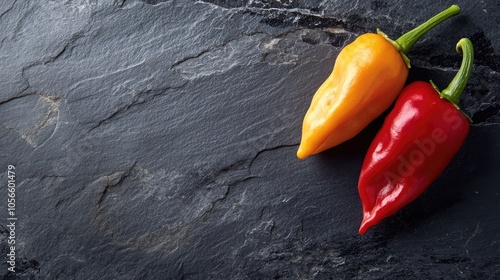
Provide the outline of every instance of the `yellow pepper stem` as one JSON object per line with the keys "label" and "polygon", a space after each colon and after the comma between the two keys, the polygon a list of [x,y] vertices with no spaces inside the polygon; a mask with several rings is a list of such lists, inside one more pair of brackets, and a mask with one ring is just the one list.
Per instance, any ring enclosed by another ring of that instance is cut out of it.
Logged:
{"label": "yellow pepper stem", "polygon": [[447,19],[460,13],[460,9],[458,5],[453,5],[439,13],[427,21],[410,31],[398,38],[395,42],[399,45],[400,49],[399,50],[404,54],[408,54],[408,53],[416,42],[425,34],[430,30]]}
{"label": "yellow pepper stem", "polygon": [[377,33],[382,36],[390,42],[400,53],[408,68],[410,68],[410,61],[407,56],[408,53],[417,41],[424,35],[433,28],[447,19],[460,13],[460,8],[456,5],[452,5],[417,27],[401,36],[395,41],[391,39],[384,33],[379,29],[377,29]]}

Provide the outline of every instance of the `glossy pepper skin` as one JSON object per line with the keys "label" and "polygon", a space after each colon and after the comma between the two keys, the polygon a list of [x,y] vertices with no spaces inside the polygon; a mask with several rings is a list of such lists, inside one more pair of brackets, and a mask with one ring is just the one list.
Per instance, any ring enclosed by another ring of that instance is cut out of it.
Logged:
{"label": "glossy pepper skin", "polygon": [[379,31],[379,34],[369,33],[359,36],[356,40],[345,47],[338,55],[332,73],[316,92],[305,116],[302,127],[302,139],[296,156],[301,159],[333,147],[355,136],[372,121],[388,108],[392,104],[403,87],[408,75],[409,62],[406,55],[419,38],[444,20],[459,13],[459,6],[454,5],[435,16],[420,26],[405,34],[395,41],[390,40],[386,35]]}
{"label": "glossy pepper skin", "polygon": [[381,35],[370,33],[359,36],[353,43],[346,46],[340,53],[337,59],[332,73],[321,86],[313,97],[309,111],[306,113],[303,124],[303,139],[297,154],[299,158],[304,158],[311,154],[315,154],[337,145],[355,136],[367,125],[389,107],[397,96],[404,85],[408,74],[408,69],[398,50],[386,39]]}
{"label": "glossy pepper skin", "polygon": [[433,84],[421,81],[412,83],[403,89],[392,110],[386,118],[383,125],[368,149],[362,168],[358,184],[358,189],[363,207],[363,220],[358,232],[363,235],[368,229],[420,196],[439,175],[445,168],[460,148],[470,129],[469,119],[458,108],[460,97],[472,70],[473,52],[473,47],[468,39],[461,39],[457,45],[457,52],[463,50],[464,54],[461,68],[454,79],[446,89],[439,93]]}

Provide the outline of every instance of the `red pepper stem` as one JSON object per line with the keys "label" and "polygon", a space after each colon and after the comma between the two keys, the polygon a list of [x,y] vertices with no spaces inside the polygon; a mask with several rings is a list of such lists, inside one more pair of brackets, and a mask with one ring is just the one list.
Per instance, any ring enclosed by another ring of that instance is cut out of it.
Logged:
{"label": "red pepper stem", "polygon": [[430,30],[445,20],[460,13],[460,9],[458,5],[453,5],[439,13],[430,19],[414,29],[406,33],[400,37],[395,41],[399,46],[402,53],[406,55],[411,49],[416,42],[425,34]]}
{"label": "red pepper stem", "polygon": [[462,62],[460,68],[455,76],[446,89],[442,90],[440,94],[441,98],[443,98],[451,102],[458,108],[460,102],[460,98],[472,72],[473,67],[474,55],[474,51],[472,43],[468,38],[463,38],[457,43],[456,48],[457,52],[463,54]]}

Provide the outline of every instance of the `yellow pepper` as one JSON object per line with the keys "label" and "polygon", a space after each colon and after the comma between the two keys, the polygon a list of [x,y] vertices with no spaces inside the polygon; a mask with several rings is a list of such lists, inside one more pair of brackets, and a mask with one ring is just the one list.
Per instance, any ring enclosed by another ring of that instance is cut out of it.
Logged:
{"label": "yellow pepper", "polygon": [[304,118],[302,129],[302,138],[297,154],[298,158],[303,159],[312,154],[316,154],[351,139],[382,113],[392,104],[403,87],[408,75],[410,64],[406,55],[421,36],[440,23],[460,12],[459,6],[453,5],[404,35],[395,41],[390,40],[387,36],[378,30],[378,34],[368,33],[361,35],[353,42],[348,45],[339,53],[332,72],[325,82],[318,89]]}

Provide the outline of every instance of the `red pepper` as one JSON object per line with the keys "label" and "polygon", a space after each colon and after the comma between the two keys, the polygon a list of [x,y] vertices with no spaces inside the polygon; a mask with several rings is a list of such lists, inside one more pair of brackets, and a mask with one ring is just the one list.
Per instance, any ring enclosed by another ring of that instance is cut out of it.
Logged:
{"label": "red pepper", "polygon": [[368,229],[394,213],[421,195],[445,168],[464,142],[470,127],[470,119],[459,110],[458,106],[461,94],[465,87],[472,70],[473,58],[473,46],[469,39],[465,38],[459,41],[457,45],[457,51],[463,54],[462,64],[455,77],[446,89],[440,92],[434,84],[423,82],[414,82],[404,88],[397,100],[393,109],[386,118],[382,127],[368,149],[362,168],[358,184],[358,189],[363,207],[363,220],[358,232],[363,235]]}

